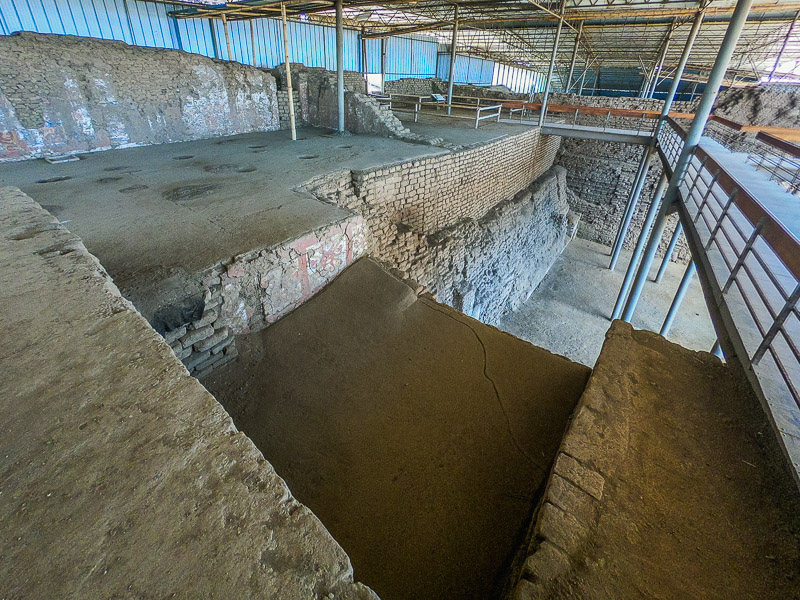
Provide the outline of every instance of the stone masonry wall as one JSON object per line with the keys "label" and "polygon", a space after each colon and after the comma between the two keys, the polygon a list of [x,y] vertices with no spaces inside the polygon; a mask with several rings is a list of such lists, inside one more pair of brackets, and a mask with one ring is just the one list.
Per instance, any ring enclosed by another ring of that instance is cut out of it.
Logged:
{"label": "stone masonry wall", "polygon": [[0,160],[13,160],[58,154],[197,139],[256,131],[276,130],[279,126],[275,79],[265,71],[233,62],[214,60],[180,51],[130,46],[122,42],[80,37],[22,32],[0,38]]}
{"label": "stone masonry wall", "polygon": [[[291,128],[289,105],[289,98],[288,91],[284,90],[277,90],[277,101],[280,129],[285,130]],[[293,99],[295,118],[295,123],[298,128],[305,125],[301,108],[301,104],[299,98],[295,95]]]}
{"label": "stone masonry wall", "polygon": [[275,322],[308,300],[363,254],[366,246],[365,231],[361,217],[354,215],[341,221],[272,247],[249,252],[213,267],[198,276],[202,281],[203,302],[191,319],[162,333],[177,356],[191,373],[199,378],[237,356],[234,335],[257,331]]}
{"label": "stone masonry wall", "polygon": [[[570,207],[582,216],[578,232],[579,237],[610,246],[613,242],[645,147],[612,142],[564,138],[554,163],[567,169],[567,184],[574,193]],[[555,93],[550,96],[551,104],[579,104],[620,108],[660,110],[663,101],[631,98],[587,97]],[[663,171],[659,160],[656,156],[652,161],[649,173],[623,247],[631,251],[636,243],[654,192]],[[659,256],[663,256],[678,220],[677,216],[672,214],[659,249]],[[682,236],[672,258],[676,262],[688,262],[690,255],[688,246]],[[584,116],[581,116],[581,123],[588,125],[602,125],[606,117],[596,117],[597,123]],[[675,111],[691,110],[690,103],[675,103]],[[630,127],[630,121],[617,123],[612,120],[608,126]]]}
{"label": "stone masonry wall", "polygon": [[[531,131],[465,151],[415,160],[363,171],[344,171],[319,177],[302,186],[319,198],[354,210],[363,216],[368,230],[367,253],[400,272],[401,276],[415,281],[439,299],[492,324],[529,296],[567,242],[575,226],[576,217],[569,215],[568,193],[563,169],[542,177],[551,166],[560,140]],[[530,187],[540,176],[542,181]]]}

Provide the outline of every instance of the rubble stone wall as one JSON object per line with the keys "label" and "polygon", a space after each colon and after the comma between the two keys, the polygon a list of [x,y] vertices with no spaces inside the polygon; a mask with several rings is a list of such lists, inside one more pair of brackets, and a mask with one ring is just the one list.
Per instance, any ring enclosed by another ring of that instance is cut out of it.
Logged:
{"label": "rubble stone wall", "polygon": [[198,276],[202,281],[203,301],[194,318],[162,333],[174,352],[192,374],[199,378],[236,357],[235,335],[257,331],[278,320],[308,300],[363,254],[366,246],[365,231],[361,217],[354,215],[343,220],[272,247],[249,252],[213,267]]}
{"label": "rubble stone wall", "polygon": [[130,46],[122,42],[80,37],[22,32],[0,38],[0,160],[14,160],[48,155],[189,140],[279,129],[276,81],[268,72],[237,63],[210,59],[181,51]]}
{"label": "rubble stone wall", "polygon": [[[568,186],[575,193],[571,197],[571,209],[582,216],[578,232],[579,237],[609,246],[613,244],[645,147],[622,143],[564,138],[554,163],[566,169]],[[550,96],[550,104],[577,104],[632,109],[660,110],[664,102],[652,99],[591,97],[555,93]],[[655,156],[652,160],[649,173],[623,247],[631,251],[636,243],[658,182],[663,173],[659,159]],[[678,221],[677,215],[672,215],[660,246],[658,255],[663,257]],[[672,257],[673,261],[686,263],[690,258],[690,250],[682,237]],[[604,125],[607,117],[581,115],[580,123],[586,125]],[[612,119],[608,121],[608,127],[635,127],[636,119]],[[674,103],[674,112],[693,111],[691,103]]]}

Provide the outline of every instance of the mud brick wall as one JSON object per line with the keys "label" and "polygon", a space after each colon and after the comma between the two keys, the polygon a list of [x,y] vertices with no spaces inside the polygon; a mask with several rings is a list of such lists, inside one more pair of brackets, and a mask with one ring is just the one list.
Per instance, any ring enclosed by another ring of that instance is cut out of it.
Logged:
{"label": "mud brick wall", "polygon": [[541,135],[537,129],[530,129],[524,133],[506,138],[471,149],[355,172],[353,182],[359,202],[349,207],[364,215],[370,224],[375,218],[399,224],[405,228],[425,234],[433,233],[467,218],[478,219],[500,202],[509,199],[543,174],[552,165],[559,143],[559,137]]}
{"label": "mud brick wall", "polygon": [[[363,216],[368,229],[367,252],[434,294],[436,298],[488,323],[496,323],[505,312],[518,306],[532,293],[575,230],[577,218],[569,209],[569,192],[564,171],[560,168],[550,172],[559,139],[531,131],[470,150],[404,162],[385,167],[360,171],[344,171],[320,177],[304,184],[304,188],[323,200],[354,210]],[[427,221],[407,219],[417,205],[426,208]],[[464,172],[475,177],[474,181],[463,179]]]}
{"label": "mud brick wall", "polygon": [[[609,246],[613,244],[638,168],[644,147],[621,143],[564,138],[554,163],[567,169],[567,185],[573,192],[570,202],[571,209],[580,214],[579,237]],[[550,96],[550,104],[577,104],[615,108],[661,110],[664,101],[632,98],[589,97],[557,93]],[[638,205],[623,247],[631,251],[635,246],[654,192],[662,173],[660,161],[654,158]],[[672,215],[657,254],[663,256],[678,220],[676,215]],[[688,262],[690,255],[688,246],[682,237],[672,258],[676,262]],[[581,115],[580,123],[586,125],[603,125],[607,119],[602,116],[593,117]],[[612,119],[607,124],[611,127],[630,127],[637,119]],[[673,104],[675,111],[692,111],[691,102]]]}
{"label": "mud brick wall", "polygon": [[190,140],[256,131],[276,130],[279,126],[275,79],[268,72],[237,63],[215,60],[180,51],[129,46],[122,42],[58,35],[43,35],[24,32],[0,38],[0,160],[11,160],[82,151]]}
{"label": "mud brick wall", "polygon": [[200,378],[215,368],[236,357],[235,335],[259,330],[275,322],[308,300],[363,254],[366,246],[365,231],[361,217],[354,215],[341,221],[307,233],[300,237],[275,246],[250,252],[215,266],[200,275],[204,297],[200,317],[162,333],[174,352],[192,374]]}
{"label": "mud brick wall", "polygon": [[[287,90],[277,90],[277,101],[280,129],[284,130],[292,128],[291,127],[289,104],[289,95]],[[293,98],[296,128],[305,125],[299,98],[295,95]]]}

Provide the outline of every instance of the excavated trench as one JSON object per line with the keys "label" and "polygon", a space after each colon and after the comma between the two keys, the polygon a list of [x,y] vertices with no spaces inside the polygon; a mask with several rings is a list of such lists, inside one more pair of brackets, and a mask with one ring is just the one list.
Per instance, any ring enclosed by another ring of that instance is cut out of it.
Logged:
{"label": "excavated trench", "polygon": [[412,598],[496,598],[529,527],[531,515],[569,419],[587,381],[590,370],[481,323],[415,292],[368,258],[352,265],[322,292],[270,328],[237,339],[240,359],[212,372],[203,382],[289,485],[294,495],[313,510],[352,559],[356,579],[369,585],[385,600]]}

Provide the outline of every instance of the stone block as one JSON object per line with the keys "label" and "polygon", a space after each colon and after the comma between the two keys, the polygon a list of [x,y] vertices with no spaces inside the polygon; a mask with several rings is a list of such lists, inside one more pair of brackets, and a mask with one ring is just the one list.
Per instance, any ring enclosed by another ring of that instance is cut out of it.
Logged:
{"label": "stone block", "polygon": [[523,568],[523,577],[535,581],[549,581],[561,575],[570,569],[570,558],[557,547],[545,539],[539,545],[535,552],[528,557],[525,562]]}
{"label": "stone block", "polygon": [[196,367],[199,364],[208,359],[210,355],[210,351],[207,351],[199,353],[194,353],[190,356],[186,358],[182,361],[185,367],[190,371]]}
{"label": "stone block", "polygon": [[181,327],[165,333],[164,336],[165,341],[169,344],[171,344],[186,334],[187,329],[186,325]]}
{"label": "stone block", "polygon": [[546,501],[539,510],[535,531],[535,535],[541,539],[550,541],[570,554],[576,553],[587,539],[588,535],[588,529],[569,514]]}
{"label": "stone block", "polygon": [[554,466],[554,472],[572,483],[598,500],[602,500],[605,480],[602,475],[591,469],[582,465],[572,457],[563,453],[559,453]]}
{"label": "stone block", "polygon": [[213,332],[213,334],[194,344],[195,350],[200,351],[209,350],[218,344],[224,341],[228,336],[229,332],[227,326]]}
{"label": "stone block", "polygon": [[213,335],[214,333],[214,328],[211,324],[206,326],[196,329],[187,333],[181,340],[184,347],[189,347]]}

